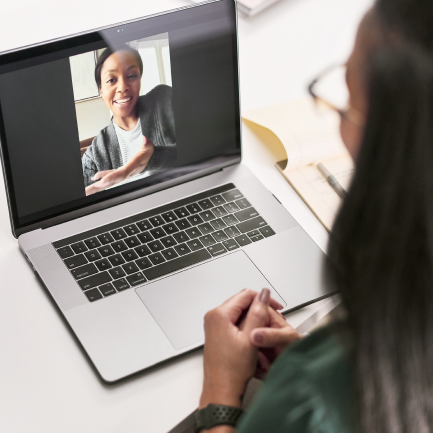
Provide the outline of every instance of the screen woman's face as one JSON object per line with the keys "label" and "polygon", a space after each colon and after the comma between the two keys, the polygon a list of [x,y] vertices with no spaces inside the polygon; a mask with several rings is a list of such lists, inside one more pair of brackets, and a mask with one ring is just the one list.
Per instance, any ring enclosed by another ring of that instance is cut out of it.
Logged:
{"label": "screen woman's face", "polygon": [[115,118],[123,118],[137,115],[135,109],[139,95],[141,79],[139,65],[137,59],[133,53],[126,51],[117,51],[106,59],[101,70],[101,81],[100,94],[106,105],[113,113]]}

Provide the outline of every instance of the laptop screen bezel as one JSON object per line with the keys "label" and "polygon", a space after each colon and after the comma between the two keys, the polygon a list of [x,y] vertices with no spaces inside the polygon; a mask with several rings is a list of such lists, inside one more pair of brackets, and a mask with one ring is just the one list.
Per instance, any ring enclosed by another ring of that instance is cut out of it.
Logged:
{"label": "laptop screen bezel", "polygon": [[24,62],[29,59],[40,56],[65,47],[75,47],[83,45],[101,40],[100,32],[113,31],[120,26],[126,26],[130,24],[148,20],[165,15],[196,8],[212,3],[225,2],[232,3],[231,11],[235,24],[233,45],[234,53],[234,69],[237,81],[234,85],[237,89],[236,120],[238,143],[238,152],[232,157],[226,158],[221,162],[216,161],[202,164],[200,168],[187,174],[149,186],[123,193],[113,197],[103,199],[74,209],[70,209],[51,217],[45,218],[35,223],[23,224],[19,223],[17,207],[14,190],[13,180],[2,113],[0,104],[0,150],[12,232],[15,237],[34,230],[47,228],[56,225],[100,211],[129,201],[141,197],[146,196],[183,183],[202,177],[221,170],[226,167],[240,163],[242,158],[239,74],[238,47],[238,19],[236,9],[236,4],[234,0],[213,0],[182,7],[152,15],[114,24],[107,26],[71,35],[0,53],[3,65],[13,64],[17,62]]}

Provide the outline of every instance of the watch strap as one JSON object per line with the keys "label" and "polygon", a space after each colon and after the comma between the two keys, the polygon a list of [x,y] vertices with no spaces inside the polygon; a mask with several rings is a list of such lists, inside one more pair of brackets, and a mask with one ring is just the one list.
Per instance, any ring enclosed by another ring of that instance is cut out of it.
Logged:
{"label": "watch strap", "polygon": [[209,429],[215,426],[220,425],[224,425],[235,426],[239,418],[243,413],[242,409],[230,406],[210,404],[207,407],[200,410],[197,410],[194,416],[195,418],[194,432],[197,433],[201,432],[202,430]]}

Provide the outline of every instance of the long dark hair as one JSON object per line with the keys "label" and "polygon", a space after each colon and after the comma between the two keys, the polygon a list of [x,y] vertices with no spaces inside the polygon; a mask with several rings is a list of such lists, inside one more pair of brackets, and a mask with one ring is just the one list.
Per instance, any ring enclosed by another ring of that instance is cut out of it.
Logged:
{"label": "long dark hair", "polygon": [[433,2],[429,0],[377,0],[372,14],[383,37],[368,58],[365,76],[368,105],[367,122],[351,188],[336,220],[329,245],[326,266],[327,283],[330,290],[339,289],[347,312],[347,324],[353,333],[355,348],[353,357],[358,399],[360,430],[366,433],[430,432],[433,428]]}

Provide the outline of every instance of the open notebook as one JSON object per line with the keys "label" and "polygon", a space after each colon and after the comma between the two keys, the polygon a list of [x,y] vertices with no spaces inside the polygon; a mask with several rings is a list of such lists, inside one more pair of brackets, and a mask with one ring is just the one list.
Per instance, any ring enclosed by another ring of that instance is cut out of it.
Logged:
{"label": "open notebook", "polygon": [[287,156],[286,160],[277,162],[276,166],[329,232],[341,203],[341,199],[332,188],[317,168],[317,163],[322,163],[336,178],[341,185],[347,190],[349,186],[354,169],[353,161],[342,143],[339,132],[339,115],[331,110],[318,109],[312,99],[302,99],[259,109],[244,113],[243,118],[270,130],[278,137],[285,149]]}

